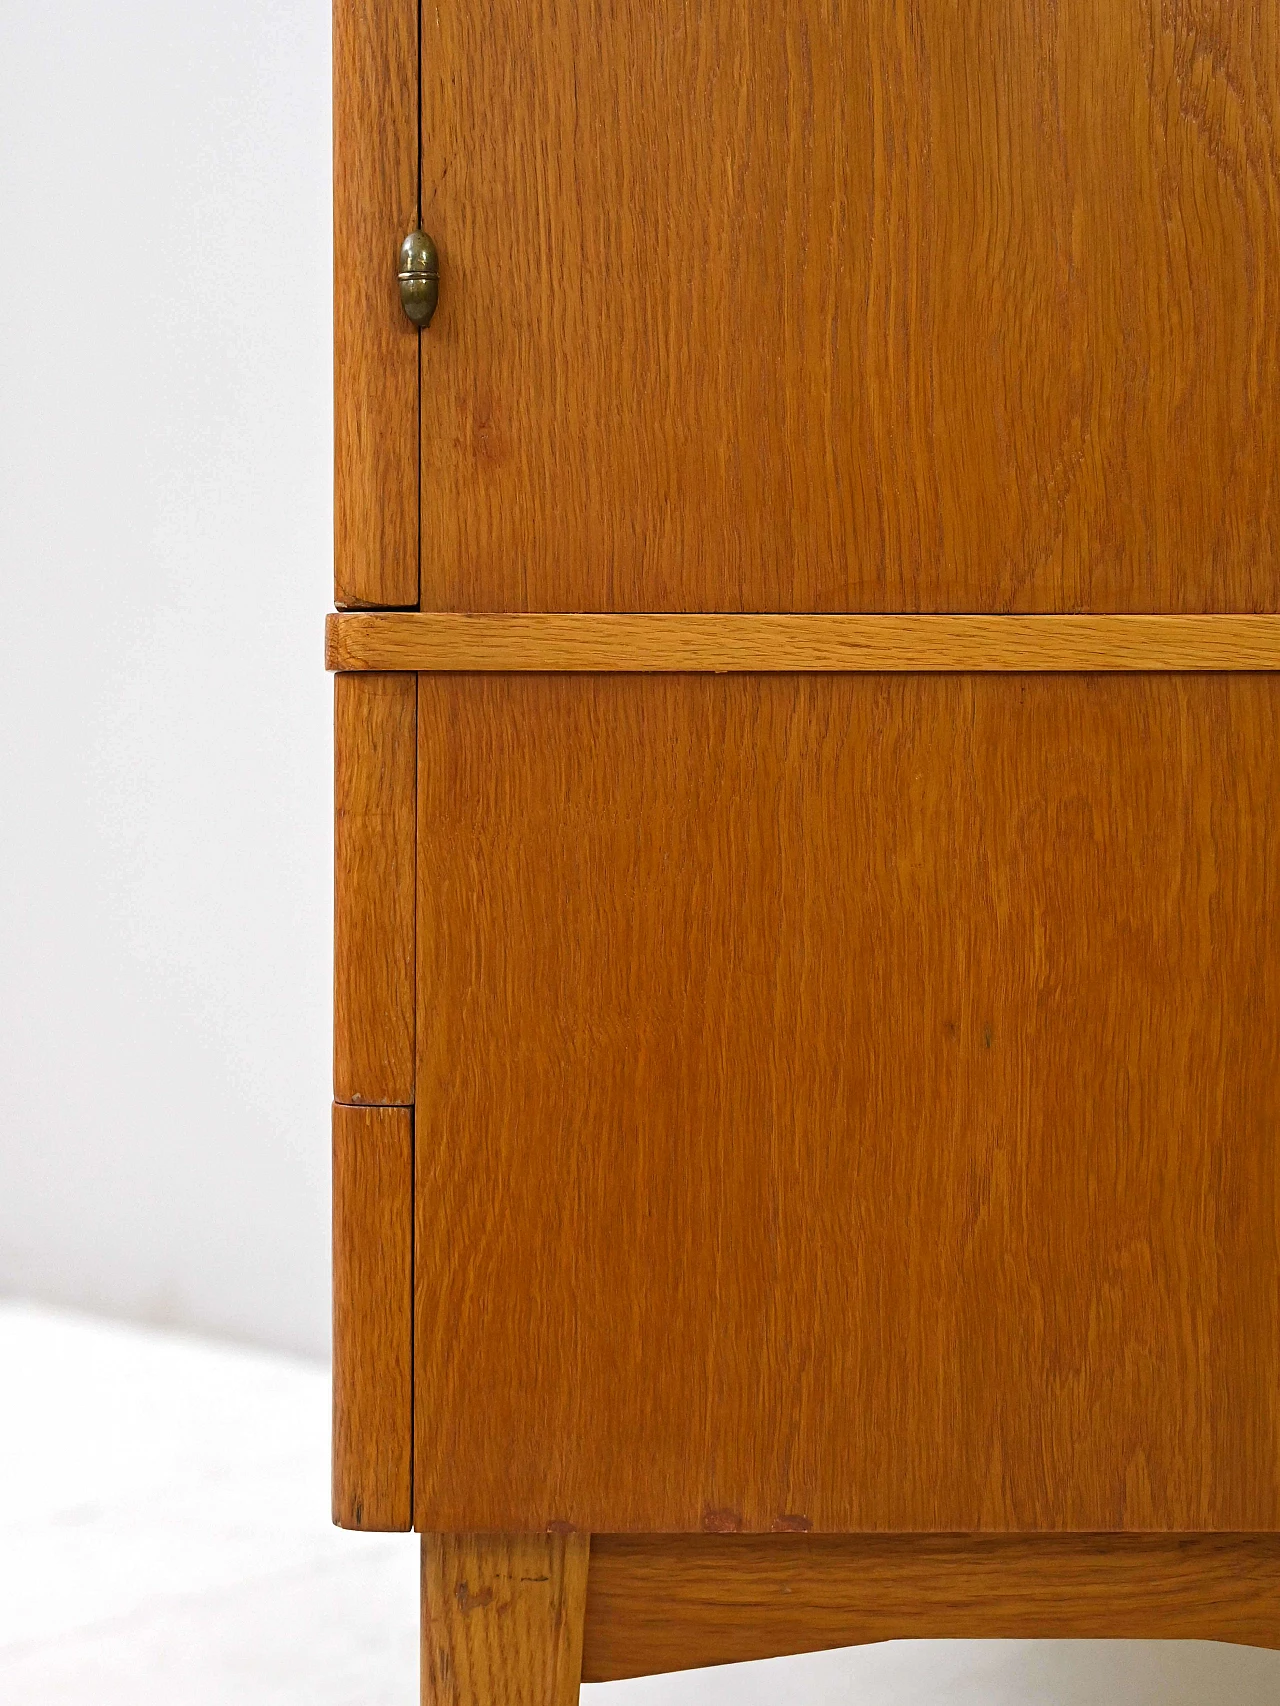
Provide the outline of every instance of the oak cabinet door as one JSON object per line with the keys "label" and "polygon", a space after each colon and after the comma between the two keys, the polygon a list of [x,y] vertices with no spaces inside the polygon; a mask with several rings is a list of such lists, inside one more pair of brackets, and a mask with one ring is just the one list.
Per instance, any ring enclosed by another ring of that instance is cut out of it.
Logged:
{"label": "oak cabinet door", "polygon": [[415,1521],[426,1529],[746,1530],[1269,1529],[1280,1515],[1280,1254],[1276,1163],[1280,1110],[1280,831],[1280,677],[1232,676],[420,676]]}
{"label": "oak cabinet door", "polygon": [[422,341],[421,607],[438,610],[1258,611],[1276,609],[1280,496],[1273,422],[1280,416],[1280,11],[1268,0],[1078,0],[909,0],[860,6],[828,0],[441,1],[423,9],[421,208],[441,252],[441,306]]}

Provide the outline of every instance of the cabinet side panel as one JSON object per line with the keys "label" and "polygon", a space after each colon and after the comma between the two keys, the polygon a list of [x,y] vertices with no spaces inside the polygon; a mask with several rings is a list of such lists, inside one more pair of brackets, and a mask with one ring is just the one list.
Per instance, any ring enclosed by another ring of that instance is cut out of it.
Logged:
{"label": "cabinet side panel", "polygon": [[412,1113],[403,1108],[358,1108],[333,1106],[333,1519],[342,1528],[405,1531],[411,1527],[412,1373]]}
{"label": "cabinet side panel", "polygon": [[418,336],[400,309],[396,275],[399,243],[417,223],[417,0],[333,0],[334,437],[335,602],[340,606],[413,606],[417,601]]}
{"label": "cabinet side panel", "polygon": [[337,674],[335,686],[334,1095],[343,1103],[407,1105],[413,1102],[415,787],[416,688],[413,674]]}

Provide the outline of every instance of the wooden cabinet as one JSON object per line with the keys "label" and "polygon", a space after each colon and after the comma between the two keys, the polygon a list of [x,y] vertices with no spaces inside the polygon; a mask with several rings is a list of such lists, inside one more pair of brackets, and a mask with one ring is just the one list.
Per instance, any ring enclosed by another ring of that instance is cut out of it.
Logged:
{"label": "wooden cabinet", "polygon": [[[423,1532],[424,1690],[429,1701],[563,1703],[588,1679],[906,1634],[1184,1634],[1280,1645],[1280,837],[1272,804],[1280,794],[1280,319],[1280,7],[1230,4],[801,4],[437,5],[336,0],[336,705],[335,1514],[345,1524]],[[440,308],[420,334],[399,311],[395,253],[419,221],[439,245]]]}

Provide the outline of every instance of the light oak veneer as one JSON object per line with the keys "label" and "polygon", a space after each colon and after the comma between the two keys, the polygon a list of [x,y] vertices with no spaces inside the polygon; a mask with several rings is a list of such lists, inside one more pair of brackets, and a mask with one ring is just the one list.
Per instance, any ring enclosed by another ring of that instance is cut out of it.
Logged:
{"label": "light oak veneer", "polygon": [[326,667],[339,671],[777,672],[1168,671],[1274,670],[1280,668],[1280,616],[883,616],[579,614],[509,615],[384,613],[329,615],[326,628]]}

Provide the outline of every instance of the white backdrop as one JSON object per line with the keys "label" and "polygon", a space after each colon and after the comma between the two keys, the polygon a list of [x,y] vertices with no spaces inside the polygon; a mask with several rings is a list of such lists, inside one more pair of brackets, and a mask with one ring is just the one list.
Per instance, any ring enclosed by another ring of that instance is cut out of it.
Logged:
{"label": "white backdrop", "polygon": [[330,857],[330,686],[322,670],[321,620],[330,596],[329,0],[0,0],[0,870],[0,1288],[318,1353],[327,1348]]}

